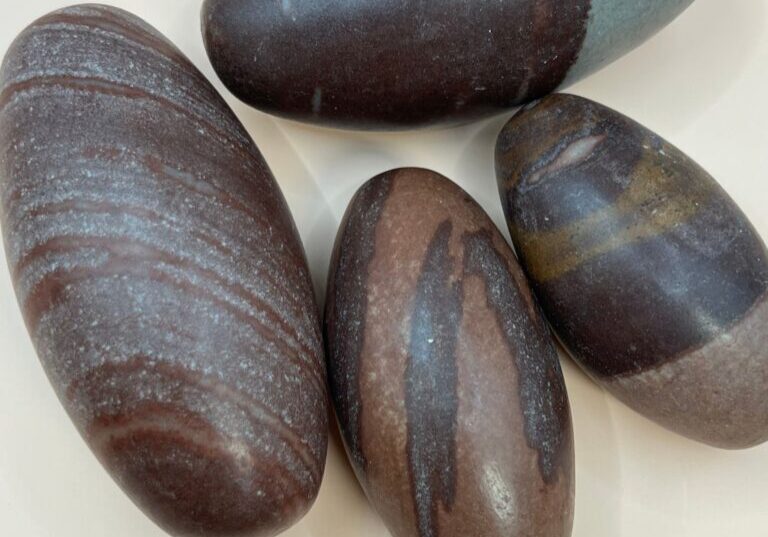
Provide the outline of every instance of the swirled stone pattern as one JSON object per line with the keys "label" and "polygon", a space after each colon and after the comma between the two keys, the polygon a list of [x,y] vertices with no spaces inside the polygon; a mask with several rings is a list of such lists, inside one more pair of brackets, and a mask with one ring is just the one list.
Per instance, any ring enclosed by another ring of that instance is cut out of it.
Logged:
{"label": "swirled stone pattern", "polygon": [[255,145],[217,92],[183,54],[153,28],[126,12],[96,4],[58,10],[34,22],[13,42],[0,71],[0,175],[2,230],[16,292],[39,357],[65,408],[92,449],[121,486],[148,515],[174,535],[270,536],[293,522],[306,511],[316,495],[323,471],[327,439],[326,389],[319,320],[303,251],[283,196]]}
{"label": "swirled stone pattern", "polygon": [[573,447],[569,405],[555,347],[510,247],[477,203],[455,184],[436,173],[420,169],[400,169],[380,175],[364,185],[354,197],[339,230],[330,271],[325,324],[331,389],[347,450],[368,497],[395,537],[566,537],[570,535],[573,512]]}
{"label": "swirled stone pattern", "polygon": [[461,122],[497,113],[552,92],[559,86],[573,82],[606,65],[649,38],[691,4],[693,0],[342,0],[205,0],[202,17],[204,39],[211,62],[224,83],[238,98],[264,111],[303,121],[353,128],[388,129]]}
{"label": "swirled stone pattern", "polygon": [[520,112],[503,130],[497,144],[497,167],[500,190],[511,233],[524,268],[552,326],[579,363],[599,382],[632,407],[665,426],[697,440],[725,448],[748,447],[768,440],[768,265],[767,248],[747,218],[711,176],[678,149],[629,118],[596,103],[570,95],[552,95]]}

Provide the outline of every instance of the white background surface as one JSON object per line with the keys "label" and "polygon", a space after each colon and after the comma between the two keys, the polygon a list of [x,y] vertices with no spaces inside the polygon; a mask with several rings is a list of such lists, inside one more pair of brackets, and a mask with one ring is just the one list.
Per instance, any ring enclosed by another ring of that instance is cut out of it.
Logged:
{"label": "white background surface", "polygon": [[[625,112],[680,147],[717,177],[751,219],[764,238],[768,238],[768,108],[768,0],[698,0],[682,17],[644,46],[570,90]],[[605,394],[567,360],[564,364],[575,420],[577,467],[577,499],[574,537],[768,537],[768,445],[745,452],[722,452],[678,437],[645,420]],[[348,200],[363,181],[389,168],[411,165],[433,168],[458,182],[485,207],[506,235],[493,171],[492,154],[495,137],[509,115],[466,127],[395,134],[352,133],[311,127],[272,118],[239,104],[217,80],[204,52],[199,29],[200,0],[126,0],[109,2],[140,15],[176,43],[225,95],[260,147],[286,195],[303,238],[318,291],[322,296],[333,237]],[[159,537],[163,535],[117,488],[85,446],[59,404],[35,356],[16,304],[5,263],[0,264],[0,537]],[[327,472],[320,497],[310,514],[284,537],[387,537],[387,532],[365,500],[335,439],[331,442]],[[4,53],[14,36],[35,18],[68,3],[61,0],[0,0],[0,52]]]}

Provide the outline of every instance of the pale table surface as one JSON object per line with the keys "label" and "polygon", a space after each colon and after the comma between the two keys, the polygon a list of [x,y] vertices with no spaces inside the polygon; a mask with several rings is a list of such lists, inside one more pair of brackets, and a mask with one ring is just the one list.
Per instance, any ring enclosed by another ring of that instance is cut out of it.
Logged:
{"label": "pale table surface", "polygon": [[[691,155],[720,181],[752,220],[764,238],[768,238],[768,103],[768,0],[698,0],[678,20],[644,46],[569,90],[609,105],[647,125]],[[724,452],[696,444],[664,430],[624,407],[588,380],[569,360],[563,361],[575,419],[577,467],[576,537],[768,537],[768,445],[744,452]],[[508,116],[459,128],[392,134],[357,133],[310,127],[269,117],[237,103],[216,78],[204,52],[199,29],[200,0],[121,0],[108,2],[137,13],[175,42],[225,95],[258,143],[287,197],[303,239],[320,297],[337,225],[353,192],[368,178],[392,167],[413,165],[435,169],[456,181],[481,203],[503,230],[504,226],[491,160],[495,137]],[[56,399],[37,360],[16,305],[5,263],[0,261],[0,457],[0,537],[160,537],[165,534],[142,515],[111,481],[81,440]],[[327,471],[319,499],[309,515],[284,537],[385,537],[389,535],[364,498],[336,441],[331,442]],[[4,53],[14,36],[37,16],[68,4],[67,0],[0,0],[0,53]]]}

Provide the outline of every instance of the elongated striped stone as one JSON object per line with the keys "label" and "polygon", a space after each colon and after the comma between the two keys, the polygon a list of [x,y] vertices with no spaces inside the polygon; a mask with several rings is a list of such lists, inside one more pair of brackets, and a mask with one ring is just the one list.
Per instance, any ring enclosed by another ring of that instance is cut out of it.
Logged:
{"label": "elongated striped stone", "polygon": [[255,145],[220,96],[183,54],[155,30],[127,12],[91,4],[54,12],[33,23],[13,42],[0,71],[0,175],[2,230],[16,292],[39,357],[64,406],[91,448],[120,485],[147,514],[173,535],[271,535],[291,524],[310,507],[322,478],[327,440],[326,390],[319,324],[303,250],[283,196]]}
{"label": "elongated striped stone", "polygon": [[338,234],[329,276],[325,326],[332,393],[348,452],[366,493],[395,537],[566,537],[570,535],[573,512],[573,448],[569,406],[556,351],[512,251],[479,205],[451,181],[425,169],[401,169],[380,175],[363,186],[352,200]]}
{"label": "elongated striped stone", "polygon": [[748,447],[768,440],[768,258],[765,245],[743,213],[708,173],[672,145],[628,118],[594,102],[570,95],[553,95],[521,112],[506,125],[497,144],[497,169],[501,194],[516,249],[551,324],[580,364],[607,389],[634,408],[672,430],[713,445],[730,448]]}
{"label": "elongated striped stone", "polygon": [[542,96],[598,70],[648,39],[688,7],[694,0],[492,0],[205,0],[202,14],[203,36],[212,64],[227,87],[243,101],[265,111],[297,120],[352,128],[391,129],[467,121],[497,113]]}

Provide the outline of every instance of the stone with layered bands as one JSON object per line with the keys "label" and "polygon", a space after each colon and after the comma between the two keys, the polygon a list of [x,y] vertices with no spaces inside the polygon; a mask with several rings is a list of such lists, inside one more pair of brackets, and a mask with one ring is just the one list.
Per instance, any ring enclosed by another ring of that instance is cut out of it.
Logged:
{"label": "stone with layered bands", "polygon": [[226,86],[241,100],[264,111],[297,120],[334,126],[368,129],[394,129],[463,122],[495,114],[540,97],[596,71],[648,39],[690,5],[693,0],[408,0],[205,0],[202,14],[203,36],[212,64]]}
{"label": "stone with layered bands", "polygon": [[381,175],[366,183],[353,198],[338,233],[329,275],[325,327],[331,389],[347,450],[363,489],[395,537],[568,537],[571,533],[574,492],[571,418],[565,386],[553,342],[510,247],[478,204],[454,183],[436,173],[420,169],[399,169]]}
{"label": "stone with layered bands", "polygon": [[256,146],[217,92],[181,52],[153,28],[126,12],[96,4],[58,10],[34,22],[13,42],[0,71],[0,163],[1,221],[9,267],[30,335],[59,398],[90,447],[133,501],[170,534],[182,536],[262,536],[275,534],[299,518],[315,499],[323,472],[327,440],[326,390],[320,328],[304,254],[284,198]]}
{"label": "stone with layered bands", "polygon": [[570,95],[552,95],[523,110],[508,123],[499,137],[496,156],[499,185],[509,228],[524,267],[547,316],[563,343],[591,376],[628,405],[675,432],[722,448],[745,448],[768,441],[768,255],[764,243],[747,218],[710,175],[678,149],[629,118],[596,103]]}

